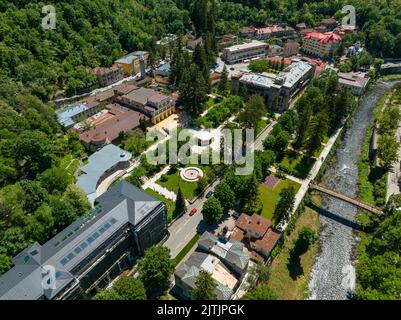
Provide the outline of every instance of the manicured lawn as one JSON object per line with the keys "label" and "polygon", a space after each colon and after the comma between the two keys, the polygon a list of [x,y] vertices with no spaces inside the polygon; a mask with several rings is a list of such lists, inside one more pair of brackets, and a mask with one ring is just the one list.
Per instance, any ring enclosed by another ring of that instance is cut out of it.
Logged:
{"label": "manicured lawn", "polygon": [[302,179],[306,178],[314,164],[315,160],[310,158],[295,151],[289,149],[286,153],[279,165],[280,169],[290,174],[298,177]]}
{"label": "manicured lawn", "polygon": [[166,174],[167,180],[167,181],[162,182],[160,178],[157,182],[157,183],[166,188],[176,193],[178,192],[179,187],[180,185],[185,198],[190,200],[196,197],[197,193],[196,193],[198,185],[198,183],[196,182],[187,182],[182,180],[179,172],[177,172],[173,174]]}
{"label": "manicured lawn", "polygon": [[196,244],[199,239],[201,235],[202,234],[197,233],[187,244],[178,254],[173,260],[174,265],[177,266],[188,253]]}
{"label": "manicured lawn", "polygon": [[158,199],[166,204],[168,208],[167,217],[169,222],[172,221],[175,209],[175,202],[172,202],[174,201],[168,199],[151,189],[148,188],[144,191],[146,192]]}
{"label": "manicured lawn", "polygon": [[274,292],[279,300],[303,300],[309,298],[309,292],[308,285],[312,268],[315,262],[317,251],[317,242],[305,253],[298,257],[291,258],[290,251],[294,246],[294,242],[298,237],[299,231],[306,226],[318,233],[319,227],[319,216],[317,212],[308,207],[305,210],[300,216],[297,221],[295,229],[290,235],[285,237],[285,241],[279,254],[273,261],[270,270],[271,270],[271,274],[268,285]]}
{"label": "manicured lawn", "polygon": [[262,201],[263,205],[263,210],[261,214],[262,216],[267,218],[272,221],[274,226],[277,222],[275,220],[273,215],[279,199],[281,191],[286,188],[293,186],[297,192],[301,186],[299,184],[293,181],[286,179],[287,180],[282,180],[277,184],[273,190],[269,189],[263,183],[259,187],[260,193],[260,197]]}

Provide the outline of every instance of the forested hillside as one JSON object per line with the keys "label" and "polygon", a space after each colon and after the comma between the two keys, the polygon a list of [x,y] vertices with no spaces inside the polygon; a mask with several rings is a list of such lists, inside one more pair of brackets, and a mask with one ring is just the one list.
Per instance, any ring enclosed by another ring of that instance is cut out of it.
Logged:
{"label": "forested hillside", "polygon": [[41,24],[44,15],[40,12],[46,3],[42,1],[30,0],[8,1],[0,0],[0,69],[2,73],[20,82],[41,98],[46,99],[60,89],[65,89],[69,95],[95,84],[97,79],[86,71],[86,67],[105,66],[110,66],[114,60],[126,52],[145,49],[149,50],[152,43],[152,38],[159,38],[169,32],[176,32],[183,33],[185,29],[189,27],[189,17],[187,12],[177,8],[173,0],[132,0],[128,1],[120,0],[85,0],[59,1],[55,2],[57,17],[56,30],[43,30]]}

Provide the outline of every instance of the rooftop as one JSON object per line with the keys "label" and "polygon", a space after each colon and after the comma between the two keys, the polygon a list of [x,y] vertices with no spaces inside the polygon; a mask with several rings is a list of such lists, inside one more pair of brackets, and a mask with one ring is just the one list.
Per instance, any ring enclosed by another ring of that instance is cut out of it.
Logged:
{"label": "rooftop", "polygon": [[[74,268],[87,258],[90,254],[103,245],[116,232],[128,223],[135,226],[139,223],[157,207],[162,204],[159,200],[126,182],[122,181],[97,199],[100,206],[78,219],[65,229],[43,245],[35,243],[13,258],[14,267],[6,273],[0,277],[0,300],[33,300],[38,299],[45,295],[47,299],[52,299],[62,290],[76,280],[72,273]],[[42,286],[43,278],[43,271],[46,266],[53,266],[56,270],[55,289],[44,290]]]}
{"label": "rooftop", "polygon": [[235,266],[242,271],[246,270],[249,260],[249,256],[244,251],[244,244],[240,242],[235,240],[224,242],[220,241],[216,236],[209,232],[205,232],[202,236],[198,242],[198,247],[207,251],[213,254],[218,257],[223,261]]}
{"label": "rooftop", "polygon": [[273,228],[269,228],[263,237],[264,238],[255,241],[255,245],[259,246],[259,247],[263,248],[264,251],[270,253],[272,249],[273,249],[280,238],[281,237],[281,233]]}
{"label": "rooftop", "polygon": [[81,140],[87,143],[104,141],[105,143],[112,142],[117,139],[120,133],[132,130],[138,127],[140,123],[140,119],[146,117],[139,112],[121,106],[116,104],[107,105],[108,111],[107,113],[103,113],[99,116],[95,115],[88,119],[91,125],[91,128],[80,133]]}
{"label": "rooftop", "polygon": [[263,236],[271,225],[271,221],[270,220],[259,215],[255,214],[251,216],[248,215],[243,213],[236,222],[236,227],[237,227],[245,231],[251,230],[251,231],[259,234]]}
{"label": "rooftop", "polygon": [[82,188],[85,193],[92,204],[97,197],[96,192],[97,185],[101,177],[105,172],[119,163],[128,161],[133,157],[130,153],[112,144],[109,144],[93,154],[88,158],[88,164],[80,168],[84,173],[77,177],[77,185]]}
{"label": "rooftop", "polygon": [[367,84],[369,82],[369,78],[368,77],[367,78],[365,73],[361,72],[355,72],[343,73],[339,72],[338,75],[339,79],[339,83],[357,87],[364,88]]}
{"label": "rooftop", "polygon": [[332,32],[321,33],[317,32],[310,32],[312,33],[308,33],[304,38],[305,39],[313,39],[317,40],[321,43],[326,43],[330,42],[337,43],[337,42],[342,40],[341,36]]}
{"label": "rooftop", "polygon": [[131,53],[130,53],[125,56],[122,57],[114,62],[118,63],[127,64],[131,64],[133,61],[142,57],[148,52],[144,51],[136,51]]}
{"label": "rooftop", "polygon": [[216,287],[215,292],[219,300],[228,300],[232,295],[235,287],[238,281],[236,278],[220,260],[220,259],[210,254],[199,252],[193,252],[185,262],[180,264],[174,274],[181,279],[185,284],[191,288],[195,288],[196,279],[199,274],[200,270],[205,270],[209,272],[216,283]]}
{"label": "rooftop", "polygon": [[249,49],[255,47],[259,47],[263,46],[267,47],[267,44],[263,42],[256,40],[252,40],[252,41],[241,44],[236,45],[226,48],[226,50],[228,50],[231,52],[239,51]]}
{"label": "rooftop", "polygon": [[308,72],[312,69],[312,66],[308,63],[304,61],[298,61],[293,63],[288,67],[277,75],[273,74],[266,73],[258,74],[251,73],[245,74],[241,77],[241,81],[252,83],[255,85],[264,87],[268,88],[273,87],[278,88],[282,87],[286,87],[290,88],[300,79]]}
{"label": "rooftop", "polygon": [[73,117],[89,109],[88,108],[85,104],[80,104],[78,105],[70,106],[70,107],[60,110],[56,111],[56,114],[59,122],[63,127],[67,127],[71,126],[76,122],[71,118]]}

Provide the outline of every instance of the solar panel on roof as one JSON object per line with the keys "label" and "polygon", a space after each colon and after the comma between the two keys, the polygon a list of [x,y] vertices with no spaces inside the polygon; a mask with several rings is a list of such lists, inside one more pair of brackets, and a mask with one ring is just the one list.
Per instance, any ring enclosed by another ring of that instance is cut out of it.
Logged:
{"label": "solar panel on roof", "polygon": [[71,260],[75,257],[75,254],[71,252],[67,255],[67,257],[70,261]]}
{"label": "solar panel on roof", "polygon": [[74,250],[75,253],[78,254],[83,250],[79,247],[76,247]]}
{"label": "solar panel on roof", "polygon": [[65,257],[59,262],[64,266],[68,263],[68,259]]}
{"label": "solar panel on roof", "polygon": [[82,242],[80,246],[82,250],[83,249],[84,249],[88,246],[86,242]]}

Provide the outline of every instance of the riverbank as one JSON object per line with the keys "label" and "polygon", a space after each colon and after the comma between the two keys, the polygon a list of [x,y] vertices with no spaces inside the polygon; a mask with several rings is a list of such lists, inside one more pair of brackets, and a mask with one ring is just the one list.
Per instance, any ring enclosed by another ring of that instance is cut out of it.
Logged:
{"label": "riverbank", "polygon": [[[291,251],[294,247],[294,243],[298,237],[299,232],[302,228],[307,227],[318,233],[320,224],[319,221],[319,213],[313,208],[307,206],[298,217],[294,228],[289,235],[286,234],[279,253],[272,262],[270,268],[271,274],[268,285],[274,292],[279,300],[303,300],[308,298],[309,294],[308,285],[311,271],[314,264],[317,251],[317,243],[311,246],[307,252],[298,257],[291,256]],[[312,198],[313,203],[320,203],[320,199],[317,195]]]}
{"label": "riverbank", "polygon": [[[354,231],[359,226],[356,222],[357,209],[351,205],[322,195],[322,205],[320,209],[320,233],[317,258],[311,273],[309,285],[312,299],[322,300],[327,299],[342,300],[350,298],[355,287],[354,267],[356,256],[356,248],[357,244]],[[333,161],[321,175],[324,184],[335,191],[354,197],[358,195],[358,162],[362,144],[372,120],[374,110],[379,100],[392,87],[384,83],[378,83],[362,100],[358,109],[350,120],[351,125],[345,133],[343,141],[339,143],[338,147],[333,156]],[[349,276],[349,281],[344,282],[345,276]]]}

